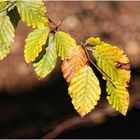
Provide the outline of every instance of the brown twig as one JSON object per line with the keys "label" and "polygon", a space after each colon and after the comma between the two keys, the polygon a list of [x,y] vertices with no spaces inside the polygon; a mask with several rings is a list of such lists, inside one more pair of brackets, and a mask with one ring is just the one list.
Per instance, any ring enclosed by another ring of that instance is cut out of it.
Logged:
{"label": "brown twig", "polygon": [[93,62],[89,55],[88,50],[85,46],[82,45],[82,46],[85,51],[86,55],[88,59],[97,70],[103,75],[112,86],[116,88],[115,86],[108,75],[101,69]]}
{"label": "brown twig", "polygon": [[[105,103],[101,109],[97,109],[92,112],[87,116],[83,118],[81,118],[78,116],[73,117],[66,120],[60,123],[50,132],[43,136],[43,139],[50,139],[55,138],[61,134],[65,131],[72,130],[70,129],[75,129],[82,126],[87,125],[96,125],[103,122],[106,118],[110,116],[114,116],[115,113],[117,115],[116,111],[113,109],[112,108],[110,105]],[[137,107],[135,103],[139,100],[140,100],[140,98],[139,94],[135,94],[137,95],[133,95],[131,98],[129,109],[129,110],[133,108]]]}
{"label": "brown twig", "polygon": [[94,123],[94,125],[99,123],[108,116],[112,115],[114,111],[108,104],[108,107],[105,106],[104,108],[100,109],[97,110],[91,113],[87,116],[83,118],[82,118],[78,116],[73,117],[68,119],[64,121],[58,125],[49,133],[44,136],[43,135],[43,139],[50,139],[55,138],[59,135],[65,131],[76,128],[82,126],[89,124],[90,125],[92,121],[92,126]]}

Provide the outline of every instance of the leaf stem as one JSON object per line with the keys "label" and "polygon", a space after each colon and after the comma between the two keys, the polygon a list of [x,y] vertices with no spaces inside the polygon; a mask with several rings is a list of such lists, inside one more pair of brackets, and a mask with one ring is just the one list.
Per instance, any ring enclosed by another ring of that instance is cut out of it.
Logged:
{"label": "leaf stem", "polygon": [[47,16],[49,22],[52,23],[56,28],[57,26],[57,24],[52,20],[51,19],[51,18]]}
{"label": "leaf stem", "polygon": [[60,20],[57,24],[47,16],[48,20],[50,24],[49,26],[51,30],[51,31],[54,35],[55,33],[58,29],[62,22],[62,20]]}
{"label": "leaf stem", "polygon": [[108,75],[101,69],[96,65],[90,57],[89,55],[88,50],[83,44],[82,47],[85,51],[86,55],[88,59],[97,70],[102,74],[113,87],[116,88],[115,86]]}
{"label": "leaf stem", "polygon": [[81,46],[85,44],[75,35],[75,34],[67,32],[68,33],[72,35],[78,42],[79,40],[79,42]]}

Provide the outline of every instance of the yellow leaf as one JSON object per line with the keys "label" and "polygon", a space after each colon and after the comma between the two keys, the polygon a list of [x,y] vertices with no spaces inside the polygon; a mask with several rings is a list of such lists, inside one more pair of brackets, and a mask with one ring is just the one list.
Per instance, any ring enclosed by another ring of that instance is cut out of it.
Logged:
{"label": "yellow leaf", "polygon": [[55,36],[55,43],[58,53],[58,54],[62,59],[63,61],[65,57],[65,56],[69,51],[71,48],[76,47],[76,43],[74,39],[68,34],[64,32],[60,31],[56,33]]}
{"label": "yellow leaf", "polygon": [[74,47],[67,53],[62,65],[61,64],[61,69],[64,77],[68,83],[69,83],[76,72],[86,65],[88,60],[87,59],[85,52],[81,46],[77,46],[75,47]]}
{"label": "yellow leaf", "polygon": [[46,16],[45,17],[46,12],[46,8],[43,1],[41,0],[20,0],[16,2],[16,5],[19,12],[22,20],[27,23],[28,26],[32,26],[34,28],[45,26],[49,25],[48,24],[48,20]]}
{"label": "yellow leaf", "polygon": [[125,87],[120,85],[121,86],[117,85],[114,87],[108,82],[107,83],[107,89],[108,95],[107,99],[108,101],[112,106],[114,108],[125,116],[127,112],[129,104],[129,94],[126,88]]}
{"label": "yellow leaf", "polygon": [[72,98],[72,103],[74,107],[80,115],[82,117],[86,115],[87,114],[92,111],[97,104],[98,99],[99,101],[101,90],[99,84],[99,82],[93,71],[90,67],[91,66],[86,65],[86,66],[80,69],[74,76],[71,81],[68,89],[70,97]]}
{"label": "yellow leaf", "polygon": [[[93,56],[94,56],[98,66],[104,73],[102,73],[105,80],[107,80],[107,91],[110,96],[108,96],[108,100],[109,102],[113,107],[124,115],[126,114],[128,108],[129,102],[129,96],[126,86],[127,88],[130,81],[130,67],[129,60],[125,53],[119,48],[110,44],[106,43],[102,41],[98,38],[94,38],[92,37],[88,39],[87,39],[86,43],[93,45],[93,52],[92,50]],[[103,74],[105,73],[106,75]],[[108,77],[105,76],[107,75]],[[109,76],[109,80],[108,78]]]}
{"label": "yellow leaf", "polygon": [[[114,84],[118,84],[119,83],[127,87],[130,80],[130,70],[128,66],[129,66],[129,60],[124,52],[119,48],[110,44],[106,43],[102,41],[101,41],[94,47],[93,52],[93,56],[95,57],[97,64],[110,78]],[[95,39],[93,37],[89,39],[88,38],[87,43],[92,44],[96,44],[96,42],[94,42]],[[128,67],[123,67],[126,66]],[[90,43],[89,41],[90,39]],[[93,40],[93,43],[92,41]]]}
{"label": "yellow leaf", "polygon": [[42,50],[43,44],[44,46],[47,40],[50,29],[49,31],[48,27],[39,27],[41,28],[36,29],[28,35],[27,40],[26,38],[26,43],[24,53],[25,59],[27,63],[33,62]]}
{"label": "yellow leaf", "polygon": [[11,22],[10,21],[10,20],[8,16],[0,16],[0,60],[1,60],[7,56],[9,54],[11,49],[14,42],[15,33],[14,31],[14,27],[13,27]]}
{"label": "yellow leaf", "polygon": [[7,1],[0,1],[0,12],[6,7],[7,3]]}

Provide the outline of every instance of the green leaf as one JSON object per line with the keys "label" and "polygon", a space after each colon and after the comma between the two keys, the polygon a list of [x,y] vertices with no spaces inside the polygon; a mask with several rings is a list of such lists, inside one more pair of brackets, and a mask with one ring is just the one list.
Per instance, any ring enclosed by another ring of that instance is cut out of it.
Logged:
{"label": "green leaf", "polygon": [[[94,56],[98,66],[104,73],[102,73],[105,80],[107,80],[107,91],[109,95],[107,98],[109,102],[116,110],[120,112],[124,115],[126,114],[128,108],[129,102],[128,97],[129,99],[129,95],[127,90],[126,87],[128,87],[128,83],[130,82],[130,69],[129,60],[124,52],[119,48],[110,44],[106,43],[97,38],[90,37],[86,42],[94,46],[92,50],[93,56]],[[107,75],[108,77],[105,76]]]}
{"label": "green leaf", "polygon": [[65,56],[69,51],[72,47],[76,47],[76,41],[68,34],[64,32],[60,31],[56,33],[55,36],[55,43],[58,53],[58,54],[62,59],[63,61],[65,57]]}
{"label": "green leaf", "polygon": [[50,31],[48,27],[41,27],[37,29],[36,29],[28,35],[27,40],[26,38],[26,43],[24,52],[25,60],[28,63],[33,62],[42,50],[43,46],[43,44],[44,46],[46,42],[48,37],[49,31]]}
{"label": "green leaf", "polygon": [[111,104],[113,108],[114,108],[125,116],[127,112],[129,104],[129,94],[126,88],[125,87],[120,85],[121,86],[117,85],[116,88],[112,86],[108,81],[107,83],[107,91],[108,95],[107,99],[109,103],[110,104]]}
{"label": "green leaf", "polygon": [[11,49],[14,42],[15,32],[14,34],[14,29],[12,25],[8,16],[0,16],[0,60],[1,60],[9,54]]}
{"label": "green leaf", "polygon": [[52,36],[49,36],[49,40],[47,48],[46,46],[44,47],[46,47],[45,50],[46,51],[42,58],[37,62],[36,62],[33,64],[35,71],[39,78],[40,79],[45,78],[54,68],[56,64],[57,60],[57,55],[56,48],[54,44],[54,41]]}
{"label": "green leaf", "polygon": [[48,20],[46,16],[45,17],[46,12],[46,8],[43,1],[41,0],[19,0],[21,1],[17,1],[16,4],[22,20],[27,23],[28,26],[32,26],[34,28],[38,27],[47,26],[48,24]]}
{"label": "green leaf", "polygon": [[14,28],[16,28],[18,23],[20,19],[20,16],[17,10],[17,7],[13,7],[15,8],[13,9],[8,12],[8,16],[10,17],[11,23],[12,23]]}
{"label": "green leaf", "polygon": [[99,101],[101,90],[99,84],[99,82],[93,71],[90,67],[91,66],[86,65],[84,68],[82,68],[75,74],[70,83],[70,85],[68,89],[70,97],[72,98],[72,103],[74,106],[74,107],[81,116],[82,117],[92,111],[97,104],[98,99]]}

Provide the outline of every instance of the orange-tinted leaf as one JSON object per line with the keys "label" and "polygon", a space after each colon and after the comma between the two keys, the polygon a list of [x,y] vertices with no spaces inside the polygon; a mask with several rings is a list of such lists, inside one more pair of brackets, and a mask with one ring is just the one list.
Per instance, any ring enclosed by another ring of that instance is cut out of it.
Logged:
{"label": "orange-tinted leaf", "polygon": [[84,49],[80,46],[75,46],[77,47],[73,47],[68,53],[65,58],[61,67],[62,72],[64,77],[68,83],[70,82],[76,72],[87,64],[87,60],[88,62]]}

